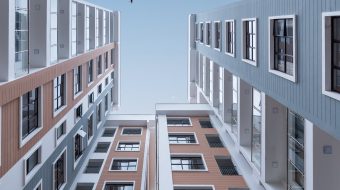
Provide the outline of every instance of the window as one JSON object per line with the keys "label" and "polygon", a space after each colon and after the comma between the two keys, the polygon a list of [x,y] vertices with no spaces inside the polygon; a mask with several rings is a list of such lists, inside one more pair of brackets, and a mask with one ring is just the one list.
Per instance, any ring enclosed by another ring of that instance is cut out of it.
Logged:
{"label": "window", "polygon": [[113,137],[115,133],[116,129],[114,128],[105,128],[103,133],[102,137]]}
{"label": "window", "polygon": [[42,190],[42,180],[40,180],[40,181],[36,186],[34,189],[35,190]]}
{"label": "window", "polygon": [[97,9],[95,9],[95,33],[96,37],[95,44],[96,47],[99,47],[100,35],[99,25],[100,21],[99,14],[99,10]]}
{"label": "window", "polygon": [[212,124],[211,124],[210,120],[199,120],[199,122],[201,126],[201,128],[213,128]]}
{"label": "window", "polygon": [[235,166],[234,165],[231,159],[232,158],[221,156],[215,156],[215,159],[219,168],[221,174],[224,175],[238,175],[238,173]]}
{"label": "window", "polygon": [[40,165],[41,159],[41,148],[39,147],[38,149],[34,151],[34,152],[29,158],[25,160],[25,163],[26,173],[24,174],[28,175],[39,163]]}
{"label": "window", "polygon": [[100,122],[101,124],[101,118],[102,120],[101,115],[101,104],[100,102],[97,106],[96,112],[97,114],[96,119],[97,117],[97,126]]}
{"label": "window", "polygon": [[219,67],[219,82],[218,80],[219,84],[219,102],[218,109],[220,114],[222,115],[223,113],[223,105],[224,95],[223,97],[224,91],[224,69],[223,67]]}
{"label": "window", "polygon": [[[213,186],[207,186],[209,187],[203,186],[189,186],[185,185],[187,186],[178,186],[174,187],[174,190],[215,190],[211,187]],[[241,190],[240,188],[239,190]]]}
{"label": "window", "polygon": [[92,113],[88,119],[87,124],[87,136],[88,142],[93,136],[93,122],[94,122],[93,118],[93,114]]}
{"label": "window", "polygon": [[141,135],[142,131],[142,128],[123,128],[122,134],[125,135]]}
{"label": "window", "polygon": [[97,88],[98,94],[99,95],[102,91],[102,84],[101,84],[99,85],[98,86],[98,90]]}
{"label": "window", "polygon": [[84,173],[99,173],[101,168],[104,161],[103,159],[89,159],[88,163],[85,169]]}
{"label": "window", "polygon": [[56,128],[56,138],[57,140],[61,137],[66,134],[66,121],[64,121],[60,126]]}
{"label": "window", "polygon": [[201,156],[187,155],[184,156],[180,155],[172,155],[171,158],[171,164],[172,170],[180,170],[184,171],[193,170],[205,170],[205,166],[203,162],[203,160]]}
{"label": "window", "polygon": [[200,43],[202,43],[204,42],[204,24],[202,23],[199,24],[200,30],[200,41],[199,39]]}
{"label": "window", "polygon": [[116,50],[112,49],[111,50],[111,65],[115,64],[114,63],[114,51]]}
{"label": "window", "polygon": [[295,64],[296,66],[295,57],[295,16],[285,16],[281,17],[269,17],[269,26],[271,30],[271,33],[269,37],[270,43],[270,53],[269,51],[270,58],[269,71],[280,76],[295,82]]}
{"label": "window", "polygon": [[133,183],[127,183],[123,182],[125,183],[121,182],[123,183],[110,182],[106,182],[104,188],[104,190],[133,190],[134,188],[134,187]]}
{"label": "window", "polygon": [[15,76],[19,76],[21,75],[29,72],[28,58],[29,54],[29,11],[28,0],[16,0],[15,9],[15,61],[15,65],[14,69],[15,73]]}
{"label": "window", "polygon": [[54,164],[53,168],[54,170],[54,188],[55,190],[59,190],[63,188],[66,183],[66,151],[64,151],[60,157],[57,160]]}
{"label": "window", "polygon": [[236,134],[237,136],[238,132],[238,87],[238,79],[237,77],[233,75],[233,79],[232,77],[233,83],[233,99],[232,106],[231,121],[232,133]]}
{"label": "window", "polygon": [[75,113],[76,119],[80,119],[81,118],[83,113],[82,112],[82,104],[80,105],[76,108]]}
{"label": "window", "polygon": [[114,95],[113,88],[112,86],[110,92],[111,99],[111,103],[112,105],[114,100],[113,93]]}
{"label": "window", "polygon": [[140,150],[140,146],[139,142],[120,142],[118,145],[117,150],[120,151],[138,151]]}
{"label": "window", "polygon": [[86,10],[85,25],[85,45],[86,51],[90,50],[90,16],[91,18],[90,13],[90,7],[88,6],[86,6]]}
{"label": "window", "polygon": [[79,94],[77,93],[81,92],[82,88],[82,67],[81,65],[77,67],[74,70],[74,95]]}
{"label": "window", "polygon": [[116,171],[137,171],[137,159],[114,159],[111,166],[111,170]]}
{"label": "window", "polygon": [[212,135],[208,134],[206,135],[205,135],[208,142],[209,146],[213,148],[217,148],[224,147],[224,146],[220,139],[218,135]]}
{"label": "window", "polygon": [[108,69],[108,64],[109,66],[108,61],[108,52],[105,52],[104,55],[104,60],[105,70]]}
{"label": "window", "polygon": [[102,73],[102,56],[101,55],[96,58],[97,68],[97,76],[101,75]]}
{"label": "window", "polygon": [[219,51],[221,48],[221,22],[217,21],[219,22],[214,22],[215,28],[215,33],[214,44],[214,48],[218,49]]}
{"label": "window", "polygon": [[169,117],[168,119],[167,117],[167,125],[170,126],[191,126],[191,122],[189,118],[173,118]]}
{"label": "window", "polygon": [[212,29],[211,24],[209,21],[207,24],[206,22],[206,45],[210,46],[211,44],[211,29],[212,31],[211,27]]}
{"label": "window", "polygon": [[90,93],[88,96],[88,100],[89,106],[94,103],[94,92]]}
{"label": "window", "polygon": [[114,80],[114,71],[112,71],[111,74],[111,79]]}
{"label": "window", "polygon": [[54,111],[57,111],[65,105],[66,101],[66,87],[65,78],[65,74],[63,74],[54,79]]}
{"label": "window", "polygon": [[105,85],[106,87],[109,83],[109,77],[105,78]]}
{"label": "window", "polygon": [[88,65],[88,84],[92,82],[93,82],[93,60],[90,60],[87,65]]}
{"label": "window", "polygon": [[304,134],[305,122],[304,118],[297,114],[291,111],[288,111],[288,167],[288,189],[305,189],[304,180]]}
{"label": "window", "polygon": [[246,19],[244,20],[243,21],[243,61],[244,61],[252,65],[256,66],[257,54],[256,50],[257,38],[256,33],[257,35],[257,26],[256,19]]}
{"label": "window", "polygon": [[108,112],[109,103],[107,102],[109,102],[108,97],[108,93],[107,95],[106,93],[105,98],[104,104],[105,112]]}
{"label": "window", "polygon": [[96,153],[106,153],[108,150],[110,146],[110,142],[98,142],[98,143],[95,150]]}
{"label": "window", "polygon": [[339,12],[327,12],[322,14],[322,35],[323,33],[322,40],[322,82],[322,93],[328,96],[337,100],[340,100],[340,16]]}
{"label": "window", "polygon": [[261,118],[262,120],[262,114],[261,93],[257,90],[253,88],[253,97],[252,102],[253,100],[252,117],[252,135],[251,140],[252,144],[251,151],[251,155],[252,161],[256,167],[260,170],[261,162],[261,129],[262,123]]}
{"label": "window", "polygon": [[106,34],[106,27],[107,29],[106,23],[107,17],[106,19],[107,14],[106,16],[106,11],[103,11],[103,41],[105,45],[106,43],[106,37],[107,39]]}
{"label": "window", "polygon": [[37,88],[33,90],[29,92],[28,92],[22,96],[22,111],[21,115],[22,119],[21,128],[22,126],[21,132],[21,136],[22,140],[26,138],[27,136],[31,134],[37,129],[40,127],[40,121],[39,123],[40,117],[40,90],[41,89]]}
{"label": "window", "polygon": [[172,144],[196,144],[197,142],[194,134],[170,134],[168,135],[169,141],[169,143]]}
{"label": "window", "polygon": [[75,56],[77,53],[77,4],[76,2],[72,2],[71,15],[72,20],[71,21],[71,32],[72,36],[71,34],[72,43],[71,50],[72,56]]}
{"label": "window", "polygon": [[231,55],[234,56],[235,46],[235,24],[234,20],[228,20],[230,21],[226,21],[226,53]]}
{"label": "window", "polygon": [[195,23],[195,41],[199,41],[199,24],[197,23]]}
{"label": "window", "polygon": [[74,190],[93,190],[94,184],[95,183],[77,183],[76,189]]}
{"label": "window", "polygon": [[51,63],[55,63],[58,59],[58,1],[51,1],[50,8],[50,61]]}
{"label": "window", "polygon": [[74,138],[74,160],[75,162],[82,156],[83,152],[83,136],[84,138],[86,134],[81,128],[77,133]]}

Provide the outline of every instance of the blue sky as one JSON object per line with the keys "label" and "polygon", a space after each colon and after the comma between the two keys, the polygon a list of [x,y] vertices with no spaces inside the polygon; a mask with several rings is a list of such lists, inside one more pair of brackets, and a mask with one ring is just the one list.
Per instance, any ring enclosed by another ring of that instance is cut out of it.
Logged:
{"label": "blue sky", "polygon": [[121,106],[120,113],[137,114],[147,114],[154,113],[154,109],[155,103],[180,103],[187,102],[187,62],[188,14],[193,13],[210,10],[226,4],[232,0],[136,0],[131,4],[126,0],[89,0],[89,2],[114,10],[119,10],[121,13]]}

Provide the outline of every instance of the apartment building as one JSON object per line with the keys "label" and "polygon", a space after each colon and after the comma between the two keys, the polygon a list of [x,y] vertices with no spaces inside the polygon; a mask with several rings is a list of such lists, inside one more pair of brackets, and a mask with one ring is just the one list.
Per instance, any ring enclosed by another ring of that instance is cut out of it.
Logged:
{"label": "apartment building", "polygon": [[303,0],[299,1],[265,0],[241,0],[209,12],[193,14],[189,16],[189,29],[188,98],[191,103],[206,103],[210,105],[222,126],[224,132],[220,135],[228,139],[227,147],[235,163],[251,189],[304,189],[313,190],[330,189],[335,190],[339,188],[339,166],[338,162],[340,155],[340,122],[339,111],[340,107],[339,88],[339,57],[338,38],[340,34],[340,4],[336,1]]}
{"label": "apartment building", "polygon": [[1,146],[0,163],[0,189],[18,189],[33,190],[49,189],[54,190],[69,189],[94,144],[94,140],[103,127],[110,110],[118,108],[120,103],[120,85],[119,81],[120,73],[120,61],[119,12],[105,9],[81,0],[2,0],[0,4],[1,41],[0,48],[0,135]]}

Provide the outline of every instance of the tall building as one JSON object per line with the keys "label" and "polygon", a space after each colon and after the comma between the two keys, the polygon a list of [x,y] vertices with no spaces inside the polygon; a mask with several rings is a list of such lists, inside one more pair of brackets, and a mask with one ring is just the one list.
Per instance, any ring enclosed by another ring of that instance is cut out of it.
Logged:
{"label": "tall building", "polygon": [[120,100],[119,94],[120,61],[119,54],[119,12],[110,10],[79,0],[2,0],[0,4],[0,38],[1,42],[0,47],[0,114],[0,139],[1,143],[0,166],[0,190],[14,189],[37,190],[45,189],[56,190],[70,188],[84,161],[94,143],[93,138],[103,126],[106,120],[109,110],[118,108]]}
{"label": "tall building", "polygon": [[189,57],[188,98],[191,103],[208,103],[214,111],[226,132],[223,136],[227,136],[231,143],[227,146],[238,167],[251,189],[259,189],[251,184],[261,184],[262,189],[299,189],[315,190],[328,189],[337,190],[340,185],[338,172],[340,168],[338,161],[340,157],[340,99],[339,50],[338,46],[340,31],[340,4],[336,1],[302,0],[298,1],[266,0],[241,0],[210,12],[189,15]]}

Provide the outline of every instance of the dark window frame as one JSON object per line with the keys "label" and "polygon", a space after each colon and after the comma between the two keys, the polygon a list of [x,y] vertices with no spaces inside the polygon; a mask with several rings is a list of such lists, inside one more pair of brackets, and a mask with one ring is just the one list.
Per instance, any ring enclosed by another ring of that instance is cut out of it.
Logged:
{"label": "dark window frame", "polygon": [[113,159],[112,163],[111,164],[110,170],[113,171],[137,171],[138,164],[138,160],[135,158],[127,159]]}
{"label": "dark window frame", "polygon": [[[256,53],[257,55],[257,44],[253,42],[254,37],[257,43],[257,21],[255,20],[245,20],[244,23],[244,37],[245,41],[244,46],[245,44],[244,51],[245,51],[244,58],[251,61],[256,62],[257,58]],[[252,51],[251,56],[249,53],[250,49]],[[254,28],[255,26],[255,30],[254,32]],[[248,26],[251,25],[251,27]],[[255,53],[255,57],[254,55]]]}
{"label": "dark window frame", "polygon": [[60,109],[64,106],[65,106],[66,102],[66,96],[65,98],[66,92],[66,74],[62,74],[54,79],[54,91],[56,91],[57,97],[54,97],[54,103],[53,101],[54,107],[54,111],[58,111]]}
{"label": "dark window frame", "polygon": [[102,62],[102,55],[100,55],[96,58],[97,70],[97,78],[99,76],[103,73]]}
{"label": "dark window frame", "polygon": [[233,21],[228,21],[224,22],[226,23],[226,53],[233,54],[234,54],[235,49],[234,45],[235,47],[234,31],[235,33],[235,22]]}
{"label": "dark window frame", "polygon": [[186,134],[179,134],[169,133],[168,136],[169,140],[169,144],[198,144],[198,143],[196,139],[195,134],[190,133]]}
{"label": "dark window frame", "polygon": [[89,85],[92,81],[93,83],[93,58],[92,60],[88,61],[88,83]]}
{"label": "dark window frame", "polygon": [[[204,170],[206,170],[206,167],[202,156],[198,155],[171,155],[171,164],[172,170],[179,171]],[[173,167],[175,166],[179,167],[182,169],[177,169]]]}
{"label": "dark window frame", "polygon": [[[331,31],[331,45],[332,49],[331,54],[332,54],[331,59],[332,64],[331,65],[331,87],[332,91],[339,93],[340,93],[340,81],[338,84],[336,78],[340,76],[336,76],[335,72],[339,72],[340,74],[340,66],[335,65],[336,61],[335,62],[334,50],[336,49],[335,47],[337,44],[340,45],[340,40],[336,40],[335,37],[334,33],[335,23],[336,20],[340,19],[340,16],[335,16],[331,17],[332,28]],[[338,80],[340,80],[339,78]]]}
{"label": "dark window frame", "polygon": [[66,163],[66,152],[67,151],[63,152],[54,164],[54,186],[55,190],[57,190],[61,189],[66,182]]}
{"label": "dark window frame", "polygon": [[[31,134],[37,129],[40,128],[40,111],[41,113],[40,104],[41,104],[40,99],[40,88],[38,87],[33,90],[28,92],[22,96],[22,101],[21,120],[22,118],[21,125],[21,137],[22,141],[24,139]],[[32,110],[33,107],[33,112]]]}
{"label": "dark window frame", "polygon": [[222,29],[221,25],[221,21],[215,21],[214,24],[215,29],[214,42],[215,43],[214,46],[215,49],[221,50],[221,43],[222,45],[221,41],[222,42],[221,38],[222,34],[221,29]]}
{"label": "dark window frame", "polygon": [[25,166],[26,168],[25,175],[27,175],[37,166],[41,163],[41,147],[37,148],[25,161]]}
{"label": "dark window frame", "polygon": [[140,142],[119,142],[117,146],[117,149],[115,150],[120,151],[125,151],[129,152],[140,151]]}
{"label": "dark window frame", "polygon": [[74,95],[76,95],[82,91],[82,65],[77,66],[74,70],[73,80],[74,80],[73,86],[74,88]]}
{"label": "dark window frame", "polygon": [[74,160],[75,162],[79,160],[78,159],[83,155],[83,137],[82,137],[78,134],[76,134],[74,138]]}

